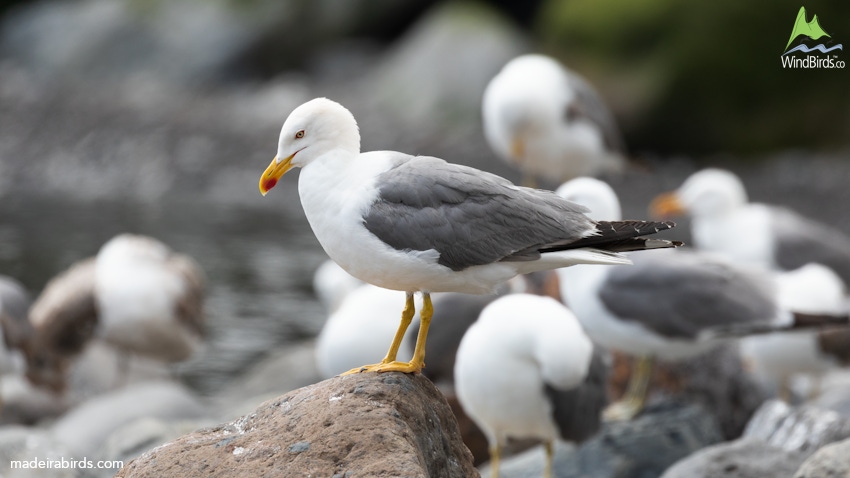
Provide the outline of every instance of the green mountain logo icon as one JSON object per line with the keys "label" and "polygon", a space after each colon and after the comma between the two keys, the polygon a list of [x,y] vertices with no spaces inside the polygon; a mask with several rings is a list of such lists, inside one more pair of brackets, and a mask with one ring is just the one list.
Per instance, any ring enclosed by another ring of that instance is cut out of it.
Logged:
{"label": "green mountain logo icon", "polygon": [[801,6],[792,29],[791,35],[785,48],[787,49],[796,38],[801,35],[804,35],[815,41],[823,36],[830,37],[819,24],[817,15],[814,14],[811,21],[806,21],[806,12],[805,7]]}

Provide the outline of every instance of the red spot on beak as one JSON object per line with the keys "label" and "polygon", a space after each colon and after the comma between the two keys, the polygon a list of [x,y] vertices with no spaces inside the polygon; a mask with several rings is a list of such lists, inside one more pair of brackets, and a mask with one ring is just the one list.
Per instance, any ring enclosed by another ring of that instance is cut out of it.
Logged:
{"label": "red spot on beak", "polygon": [[271,177],[263,180],[263,189],[267,191],[271,189],[277,184],[278,180],[278,179]]}

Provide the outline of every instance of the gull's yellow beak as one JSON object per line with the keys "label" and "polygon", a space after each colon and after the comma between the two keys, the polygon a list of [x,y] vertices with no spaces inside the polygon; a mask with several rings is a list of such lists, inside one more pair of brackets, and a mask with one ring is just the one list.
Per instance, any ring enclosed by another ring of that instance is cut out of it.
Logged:
{"label": "gull's yellow beak", "polygon": [[273,188],[284,174],[292,168],[291,162],[294,154],[286,158],[282,161],[278,162],[276,155],[262,175],[259,181],[259,190],[264,197],[269,190]]}
{"label": "gull's yellow beak", "polygon": [[687,208],[683,205],[674,192],[669,192],[657,196],[650,204],[649,209],[649,213],[652,217],[659,218],[666,218],[684,215],[687,213]]}

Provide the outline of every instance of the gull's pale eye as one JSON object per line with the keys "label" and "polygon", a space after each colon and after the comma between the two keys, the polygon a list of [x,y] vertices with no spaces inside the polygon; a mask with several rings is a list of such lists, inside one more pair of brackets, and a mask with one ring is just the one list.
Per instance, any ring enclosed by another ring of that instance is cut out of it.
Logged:
{"label": "gull's pale eye", "polygon": [[298,139],[303,138],[305,133],[304,130],[299,130],[295,135],[295,139]]}

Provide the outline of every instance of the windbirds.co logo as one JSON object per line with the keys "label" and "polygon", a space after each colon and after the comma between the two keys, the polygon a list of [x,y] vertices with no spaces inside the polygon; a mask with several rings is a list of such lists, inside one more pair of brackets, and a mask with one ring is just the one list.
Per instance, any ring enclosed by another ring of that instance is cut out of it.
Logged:
{"label": "windbirds.co logo", "polygon": [[[780,57],[783,68],[845,68],[845,61],[837,59],[837,54],[831,53],[839,50],[843,52],[843,44],[835,43],[831,36],[820,26],[817,15],[813,15],[811,21],[806,21],[806,9],[801,6],[794,23],[790,37],[786,46],[786,50]],[[826,38],[814,46],[808,46],[807,41],[814,42],[822,38]],[[793,55],[797,53],[805,53],[805,56]],[[815,51],[821,54],[808,54]]]}

